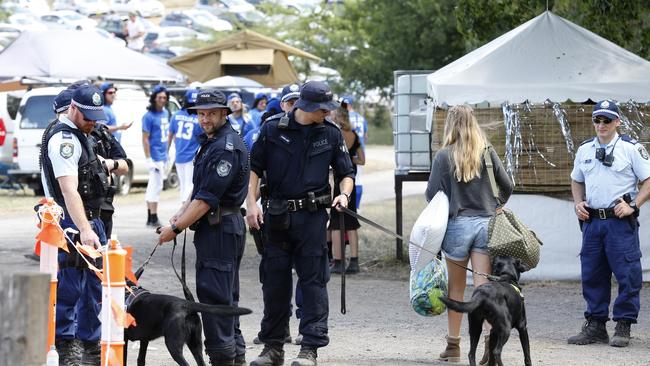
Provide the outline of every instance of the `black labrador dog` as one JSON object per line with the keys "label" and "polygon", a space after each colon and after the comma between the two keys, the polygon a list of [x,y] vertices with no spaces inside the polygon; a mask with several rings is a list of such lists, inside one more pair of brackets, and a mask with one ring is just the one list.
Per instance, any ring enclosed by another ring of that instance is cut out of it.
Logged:
{"label": "black labrador dog", "polygon": [[198,366],[206,365],[202,354],[202,325],[198,312],[230,316],[246,315],[252,313],[251,309],[222,305],[212,305],[194,302],[168,295],[151,293],[143,288],[135,286],[131,281],[127,281],[134,294],[127,293],[127,310],[135,319],[136,325],[125,329],[124,364],[126,366],[127,358],[128,341],[140,341],[140,347],[137,362],[137,366],[144,366],[147,349],[149,341],[164,336],[167,349],[174,360],[181,366],[190,366],[183,356],[183,346],[187,344]]}
{"label": "black labrador dog", "polygon": [[492,276],[491,280],[475,289],[470,302],[460,302],[444,297],[439,298],[445,303],[449,309],[459,312],[468,313],[470,341],[469,362],[471,366],[476,366],[476,350],[479,342],[484,320],[492,325],[489,338],[489,366],[497,365],[502,366],[501,353],[503,347],[509,338],[511,329],[517,328],[524,355],[524,362],[526,366],[531,366],[530,351],[524,300],[519,283],[520,273],[528,270],[519,260],[509,257],[494,257],[492,265]]}

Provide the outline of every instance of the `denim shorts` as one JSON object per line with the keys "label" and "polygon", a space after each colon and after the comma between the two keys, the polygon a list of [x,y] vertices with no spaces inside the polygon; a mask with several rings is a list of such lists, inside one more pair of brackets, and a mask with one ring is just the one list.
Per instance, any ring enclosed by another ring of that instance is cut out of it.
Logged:
{"label": "denim shorts", "polygon": [[477,216],[458,216],[448,221],[446,232],[442,244],[442,249],[448,259],[460,261],[467,259],[471,251],[488,254],[488,224],[491,217]]}

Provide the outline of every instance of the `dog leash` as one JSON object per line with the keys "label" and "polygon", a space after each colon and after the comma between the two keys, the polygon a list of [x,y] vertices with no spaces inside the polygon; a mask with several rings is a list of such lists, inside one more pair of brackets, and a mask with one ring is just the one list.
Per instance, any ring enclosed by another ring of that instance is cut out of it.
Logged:
{"label": "dog leash", "polygon": [[174,236],[172,251],[171,260],[172,267],[175,274],[182,286],[185,299],[189,301],[196,302],[191,292],[186,283],[185,278],[185,253],[186,235],[184,235],[183,245],[182,252],[182,261],[181,270],[182,278],[178,273],[175,267],[174,259],[176,246],[177,246],[177,240]]}
{"label": "dog leash", "polygon": [[156,243],[153,249],[146,260],[144,262],[138,269],[134,274],[137,281],[139,279],[143,273],[146,267],[149,263],[160,244]]}
{"label": "dog leash", "polygon": [[342,263],[341,272],[341,306],[340,310],[341,314],[346,314],[346,308],[345,285],[346,273],[345,239],[345,217],[343,213],[339,211],[339,228],[340,236],[341,258],[341,265]]}
{"label": "dog leash", "polygon": [[[399,239],[429,253],[434,255],[436,260],[440,260],[437,257],[438,253],[435,253],[432,251],[407,239],[403,236],[394,232],[383,226],[345,207],[339,205],[336,207],[341,207],[345,213],[357,219],[362,221],[379,230],[391,236]],[[476,271],[467,267],[454,262],[455,261],[447,261],[476,275],[482,276],[491,281],[496,281],[499,277],[477,271]]]}

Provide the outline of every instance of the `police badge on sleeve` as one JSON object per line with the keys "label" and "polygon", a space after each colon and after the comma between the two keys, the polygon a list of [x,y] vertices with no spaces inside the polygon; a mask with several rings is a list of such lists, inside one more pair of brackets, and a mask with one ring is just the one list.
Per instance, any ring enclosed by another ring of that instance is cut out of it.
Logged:
{"label": "police badge on sleeve", "polygon": [[648,152],[646,150],[644,146],[640,145],[638,148],[638,151],[643,159],[646,160],[650,159],[649,158]]}
{"label": "police badge on sleeve", "polygon": [[218,176],[223,177],[228,176],[231,170],[232,164],[229,162],[225,160],[220,160],[216,168]]}
{"label": "police badge on sleeve", "polygon": [[74,151],[74,147],[73,143],[65,142],[60,144],[60,154],[63,158],[67,159],[71,157],[73,155]]}

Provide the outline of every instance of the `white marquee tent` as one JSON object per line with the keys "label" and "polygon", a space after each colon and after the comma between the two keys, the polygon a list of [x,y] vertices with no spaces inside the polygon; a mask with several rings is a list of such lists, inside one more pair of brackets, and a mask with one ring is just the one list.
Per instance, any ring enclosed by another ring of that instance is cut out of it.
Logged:
{"label": "white marquee tent", "polygon": [[[546,12],[427,76],[428,93],[437,106],[487,102],[498,105],[504,102],[520,103],[526,100],[537,103],[550,99],[555,102],[612,99],[623,101],[633,100],[641,102],[650,101],[650,62],[593,33],[546,10]],[[536,195],[513,195],[507,204],[522,220],[534,230],[544,243],[539,266],[523,276],[529,279],[552,279],[557,280],[580,279],[580,261],[581,235],[572,202]],[[640,235],[644,281],[650,280],[650,209],[642,209],[640,218]]]}
{"label": "white marquee tent", "polygon": [[581,102],[591,99],[595,101],[609,98],[621,101],[635,100],[644,102],[650,100],[650,62],[595,34],[547,10],[542,14],[449,64],[428,76],[428,92],[437,105],[474,104],[484,102],[499,104],[505,101],[517,103],[529,100],[534,103],[549,99],[556,102],[572,101]]}

